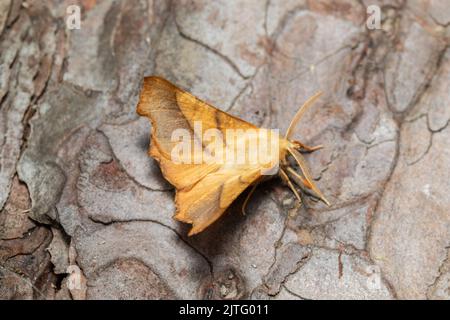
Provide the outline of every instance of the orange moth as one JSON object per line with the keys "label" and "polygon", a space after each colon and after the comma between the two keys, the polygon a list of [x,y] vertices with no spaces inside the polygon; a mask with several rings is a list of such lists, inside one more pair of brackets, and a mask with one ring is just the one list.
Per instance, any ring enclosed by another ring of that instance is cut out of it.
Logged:
{"label": "orange moth", "polygon": [[[259,182],[268,178],[279,175],[292,191],[300,203],[302,202],[297,186],[304,192],[321,200],[328,205],[330,204],[314,183],[301,153],[315,151],[322,146],[310,147],[290,138],[294,128],[306,110],[321,95],[318,93],[306,101],[293,118],[284,137],[274,130],[260,128],[216,108],[204,102],[160,77],[145,77],[137,109],[137,114],[149,118],[152,125],[150,154],[159,164],[163,175],[176,189],[176,208],[175,219],[193,225],[188,235],[193,235],[202,231],[219,218],[236,198],[248,188],[252,187],[243,205],[243,214],[250,196]],[[295,170],[289,158],[297,163],[299,170]]]}

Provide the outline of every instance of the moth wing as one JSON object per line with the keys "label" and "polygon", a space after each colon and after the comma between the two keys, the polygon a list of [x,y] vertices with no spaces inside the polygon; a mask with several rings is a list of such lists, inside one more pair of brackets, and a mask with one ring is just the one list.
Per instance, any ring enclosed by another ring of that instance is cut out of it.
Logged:
{"label": "moth wing", "polygon": [[[247,129],[257,129],[254,125],[228,114],[206,103],[159,77],[145,77],[137,109],[139,115],[148,117],[152,122],[151,145],[149,154],[159,162],[164,177],[179,190],[190,188],[207,175],[220,169],[221,165],[213,163],[186,164],[173,162],[170,154],[178,142],[172,140],[172,133],[177,129],[184,129],[189,131],[193,140],[198,139],[193,133],[194,123],[198,120],[202,125],[202,134],[208,129],[214,128],[223,132],[227,129],[234,129],[238,128]],[[192,148],[192,159],[198,156],[196,148]],[[191,142],[195,144],[196,140]]]}
{"label": "moth wing", "polygon": [[261,168],[244,166],[244,167],[228,169],[221,169],[204,177],[196,184],[191,189],[178,191],[176,195],[176,201],[177,211],[174,218],[180,221],[192,224],[192,228],[188,235],[193,235],[202,231],[219,218],[236,198],[249,186],[258,180],[261,176]]}
{"label": "moth wing", "polygon": [[204,102],[187,92],[178,89],[177,94],[177,101],[180,108],[192,127],[195,121],[201,121],[203,133],[207,130],[213,128],[219,129],[223,133],[228,129],[260,129],[254,125],[218,109]]}

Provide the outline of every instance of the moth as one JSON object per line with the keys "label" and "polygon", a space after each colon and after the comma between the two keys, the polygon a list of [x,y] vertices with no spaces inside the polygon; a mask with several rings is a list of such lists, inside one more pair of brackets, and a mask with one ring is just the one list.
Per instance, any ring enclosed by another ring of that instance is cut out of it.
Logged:
{"label": "moth", "polygon": [[[268,129],[261,128],[218,109],[206,103],[162,78],[153,76],[144,78],[136,113],[149,119],[152,126],[150,147],[148,153],[158,162],[163,175],[176,189],[175,201],[176,205],[175,219],[192,225],[189,236],[199,233],[216,221],[239,195],[251,187],[242,207],[244,215],[248,200],[260,182],[278,174],[292,191],[301,205],[302,200],[298,187],[303,193],[308,194],[330,205],[313,180],[302,154],[320,149],[322,145],[311,147],[291,138],[294,128],[309,106],[319,98],[319,92],[307,100],[299,109],[292,120],[284,136]],[[228,158],[228,154],[243,151],[243,159],[239,162],[230,156],[233,161],[203,161],[199,156],[213,153],[221,159]],[[184,157],[177,158],[179,146],[180,141],[174,138],[174,132],[181,131],[187,134],[188,142],[184,141],[185,151]],[[263,144],[267,144],[261,149],[269,154],[263,162],[249,160],[255,153],[252,148]],[[214,139],[201,140],[202,136],[215,131]],[[229,135],[229,131],[238,132],[235,136]],[[299,170],[294,169],[293,162],[298,165]],[[180,161],[187,158],[192,161]],[[212,149],[211,145],[220,146]],[[254,134],[246,134],[242,132],[251,132]]]}

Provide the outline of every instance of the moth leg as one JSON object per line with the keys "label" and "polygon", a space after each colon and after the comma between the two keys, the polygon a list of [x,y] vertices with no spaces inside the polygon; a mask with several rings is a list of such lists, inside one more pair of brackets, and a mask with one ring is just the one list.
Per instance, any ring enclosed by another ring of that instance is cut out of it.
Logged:
{"label": "moth leg", "polygon": [[250,198],[254,192],[259,183],[260,182],[258,182],[253,185],[244,202],[242,206],[242,213],[245,217],[246,213],[246,207]]}
{"label": "moth leg", "polygon": [[308,191],[310,188],[310,186],[307,180],[299,174],[291,167],[287,167],[287,171],[293,178],[296,183],[304,192],[308,192]]}
{"label": "moth leg", "polygon": [[295,160],[300,168],[304,177],[302,177],[291,168],[288,167],[288,171],[297,178],[301,181],[301,182],[307,189],[310,193],[322,201],[328,206],[330,206],[329,202],[315,185],[312,180],[312,177],[302,156],[298,151],[294,149],[288,148],[288,152],[292,155]]}
{"label": "moth leg", "polygon": [[299,142],[300,150],[300,151],[313,152],[323,148],[323,145],[311,146],[305,145]]}
{"label": "moth leg", "polygon": [[283,181],[285,181],[296,197],[298,200],[300,205],[301,203],[302,205],[302,200],[300,195],[293,184],[284,170],[280,168],[280,175]]}

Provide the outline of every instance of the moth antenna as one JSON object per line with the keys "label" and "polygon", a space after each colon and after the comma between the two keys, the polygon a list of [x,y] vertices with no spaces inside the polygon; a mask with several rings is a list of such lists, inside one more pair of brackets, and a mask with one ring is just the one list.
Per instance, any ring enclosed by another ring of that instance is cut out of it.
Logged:
{"label": "moth antenna", "polygon": [[289,140],[292,134],[292,131],[307,109],[310,106],[321,96],[322,92],[319,91],[314,95],[307,100],[299,109],[293,118],[286,132],[285,137],[285,138]]}
{"label": "moth antenna", "polygon": [[250,199],[250,198],[254,192],[259,183],[260,182],[258,182],[254,184],[249,193],[244,201],[244,202],[242,206],[242,213],[245,217],[246,213],[246,209],[248,202]]}
{"label": "moth antenna", "polygon": [[299,166],[305,178],[302,177],[291,168],[288,168],[288,171],[299,179],[304,185],[308,190],[312,190],[318,198],[322,201],[328,206],[330,206],[329,202],[324,196],[321,191],[317,188],[312,180],[312,177],[302,156],[297,150],[291,148],[287,148],[288,151],[293,157]]}
{"label": "moth antenna", "polygon": [[292,191],[298,200],[300,205],[301,203],[302,205],[302,200],[300,195],[291,181],[289,177],[284,170],[280,168],[280,175],[283,180],[287,183],[289,187]]}

